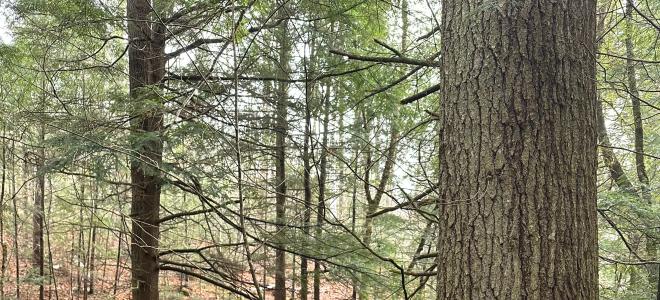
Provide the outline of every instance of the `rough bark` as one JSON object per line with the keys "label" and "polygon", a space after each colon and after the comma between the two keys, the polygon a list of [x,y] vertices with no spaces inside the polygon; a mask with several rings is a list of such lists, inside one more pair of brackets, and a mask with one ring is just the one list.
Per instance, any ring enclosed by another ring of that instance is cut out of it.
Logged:
{"label": "rough bark", "polygon": [[440,121],[440,196],[438,200],[439,227],[438,236],[438,270],[437,299],[594,299],[598,298],[596,199],[596,114],[594,45],[595,41],[595,1],[505,1],[447,0],[442,5],[442,79]]}
{"label": "rough bark", "polygon": [[138,156],[131,161],[131,216],[132,220],[131,255],[132,295],[133,299],[149,300],[158,299],[158,269],[157,256],[159,240],[159,230],[158,226],[161,184],[159,167],[162,161],[162,146],[161,131],[163,127],[163,116],[158,97],[154,90],[163,78],[165,70],[164,41],[164,27],[151,18],[152,6],[149,0],[127,0],[128,35],[130,40],[129,57],[129,75],[130,97],[136,104],[131,112],[132,121],[131,125],[134,132],[134,150]]}

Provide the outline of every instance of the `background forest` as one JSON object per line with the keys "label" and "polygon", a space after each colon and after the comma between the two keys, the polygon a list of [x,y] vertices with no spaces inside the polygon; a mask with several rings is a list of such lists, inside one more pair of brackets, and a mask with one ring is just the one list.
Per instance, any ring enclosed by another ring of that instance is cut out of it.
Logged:
{"label": "background forest", "polygon": [[[160,299],[436,299],[438,215],[436,209],[439,169],[438,109],[440,101],[441,1],[433,0],[153,0],[0,0],[0,229],[1,249],[0,299],[130,299],[132,276],[146,283],[155,282]],[[660,84],[660,0],[599,0],[597,4],[597,78],[599,296],[606,299],[660,299],[658,244],[660,240]],[[484,11],[498,5],[493,1],[480,1]],[[137,183],[147,187],[138,194],[130,192]]]}

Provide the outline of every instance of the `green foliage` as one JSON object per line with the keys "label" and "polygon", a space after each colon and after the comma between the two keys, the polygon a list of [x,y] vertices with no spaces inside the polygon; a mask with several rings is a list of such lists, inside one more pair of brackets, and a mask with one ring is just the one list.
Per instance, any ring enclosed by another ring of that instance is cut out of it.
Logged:
{"label": "green foliage", "polygon": [[[17,215],[25,221],[32,208],[28,200],[33,189],[34,161],[28,154],[45,148],[45,165],[38,170],[47,174],[49,201],[48,226],[52,226],[52,246],[84,256],[85,245],[71,245],[74,236],[89,236],[90,226],[111,231],[114,242],[121,230],[125,242],[130,227],[131,165],[133,161],[149,174],[162,176],[160,218],[181,213],[198,212],[161,223],[160,250],[227,245],[193,253],[170,255],[167,259],[204,266],[194,271],[212,273],[205,258],[230,269],[217,278],[245,277],[249,269],[238,223],[244,222],[252,262],[272,275],[274,244],[285,244],[289,263],[294,254],[319,259],[324,265],[323,279],[349,286],[356,283],[371,296],[394,300],[403,298],[398,267],[407,268],[422,237],[427,219],[409,209],[374,217],[372,243],[362,243],[366,212],[365,173],[369,169],[372,194],[381,179],[392,126],[400,132],[395,170],[379,209],[398,204],[435,181],[438,171],[438,123],[429,121],[441,95],[432,95],[404,107],[400,101],[439,82],[441,72],[436,68],[424,68],[398,84],[374,94],[411,71],[415,66],[355,61],[327,52],[330,48],[371,57],[394,57],[399,55],[374,42],[375,38],[401,51],[400,3],[374,0],[287,1],[288,28],[281,28],[281,1],[153,1],[162,19],[182,12],[182,16],[168,26],[168,54],[203,39],[229,39],[232,43],[209,43],[167,60],[167,74],[206,76],[205,80],[178,80],[172,77],[160,84],[143,87],[135,98],[128,95],[128,59],[125,26],[125,1],[56,0],[18,0],[11,4],[13,45],[0,45],[0,119],[3,146],[15,145],[8,157],[14,186],[23,187]],[[660,71],[657,61],[657,29],[637,13],[629,26],[621,26],[622,12],[617,1],[600,1],[600,5],[612,4],[604,15],[607,32],[602,38],[598,58],[598,90],[615,155],[636,191],[624,192],[614,184],[604,163],[599,171],[599,208],[617,227],[599,218],[600,294],[605,299],[649,299],[655,288],[647,282],[648,268],[639,265],[640,258],[657,261],[644,248],[651,240],[660,241],[660,205],[658,176],[660,145],[657,81]],[[277,231],[274,199],[275,105],[278,89],[288,87],[288,131],[286,135],[287,215],[285,230]],[[646,168],[649,174],[650,201],[641,196],[642,186],[637,176],[634,149],[633,117],[627,92],[625,36],[631,36],[637,60],[635,64],[642,107]],[[423,60],[439,51],[438,34],[418,40],[437,24],[427,16],[425,1],[411,1],[409,44],[402,55]],[[304,227],[302,143],[307,109],[311,115],[312,208],[309,234]],[[318,236],[315,226],[322,155],[327,155],[326,220]],[[137,129],[140,119],[162,112],[165,126],[160,132],[144,132]],[[163,141],[163,163],[156,167],[135,152],[152,146]],[[280,62],[276,32],[284,32],[292,45],[290,61]],[[97,243],[97,258],[114,259],[118,254],[125,259],[128,251]],[[325,101],[329,101],[329,145],[322,145]],[[639,9],[651,16],[660,9],[660,1],[639,1]],[[239,213],[237,152],[241,151],[241,177],[243,216]],[[190,299],[171,286],[160,292],[163,299]],[[29,274],[23,278],[25,284],[47,283],[48,279]],[[496,1],[483,1],[482,12],[500,9]],[[427,254],[435,249],[432,233],[422,251]],[[413,271],[426,270],[433,262],[417,261]],[[434,299],[433,290],[426,287],[417,298]],[[4,202],[3,222],[14,226],[8,218],[9,202]],[[406,276],[409,289],[421,282],[417,277]],[[19,257],[29,257],[28,247],[22,247]],[[306,86],[313,74],[323,77]],[[292,71],[280,77],[285,63]],[[42,127],[46,133],[43,141],[37,134]],[[421,208],[433,216],[432,205]],[[367,165],[366,152],[370,152],[372,165]],[[292,280],[299,280],[301,274],[289,275]],[[4,199],[10,199],[9,182]],[[631,244],[641,257],[629,251]]]}

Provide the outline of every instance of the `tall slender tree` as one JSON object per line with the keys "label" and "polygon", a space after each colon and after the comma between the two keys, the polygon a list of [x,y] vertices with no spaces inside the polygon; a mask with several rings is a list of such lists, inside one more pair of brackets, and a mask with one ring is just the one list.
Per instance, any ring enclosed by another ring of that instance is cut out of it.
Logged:
{"label": "tall slender tree", "polygon": [[[38,289],[39,299],[44,299],[44,233],[44,220],[45,212],[44,208],[45,190],[45,172],[44,168],[45,160],[45,149],[43,144],[45,136],[45,125],[41,122],[38,129],[38,144],[34,154],[36,178],[35,182],[34,197],[33,226],[32,261],[33,267],[38,277]],[[42,92],[40,96],[40,107],[45,109],[45,85],[42,79]]]}
{"label": "tall slender tree", "polygon": [[[625,35],[624,39],[626,51],[626,76],[627,88],[631,103],[633,117],[634,133],[635,168],[640,187],[641,200],[648,204],[652,204],[653,202],[649,185],[649,178],[647,173],[645,160],[644,133],[643,121],[640,96],[637,80],[636,59],[633,38],[633,32],[634,28],[633,19],[634,4],[633,0],[627,0],[624,13],[626,18]],[[647,235],[648,237],[645,246],[646,254],[651,261],[657,256],[657,243],[652,235]],[[648,280],[652,286],[657,284],[660,289],[660,283],[659,279],[660,269],[660,265],[647,265],[649,273]],[[660,290],[657,289],[657,297],[660,298]]]}
{"label": "tall slender tree", "polygon": [[165,36],[165,26],[154,11],[154,7],[158,7],[157,3],[152,5],[151,0],[128,0],[127,5],[128,33],[129,41],[129,86],[130,96],[134,104],[131,112],[133,136],[133,147],[136,154],[132,159],[130,168],[132,189],[131,213],[132,223],[131,247],[132,299],[154,300],[159,298],[158,288],[159,276],[158,268],[159,220],[161,185],[160,167],[162,160],[163,143],[161,137],[161,131],[163,127],[163,114],[157,88],[165,73],[165,57],[164,52]]}
{"label": "tall slender tree", "polygon": [[[323,100],[323,115],[322,122],[323,132],[321,148],[321,153],[319,165],[318,190],[319,190],[317,208],[316,206],[317,213],[315,238],[319,240],[323,239],[322,235],[323,233],[322,228],[325,220],[326,202],[326,191],[328,172],[328,158],[329,136],[330,101],[331,93],[331,88],[330,84],[325,85],[326,94]],[[320,260],[316,259],[314,260],[313,295],[314,300],[318,300],[321,299],[321,265]]]}
{"label": "tall slender tree", "polygon": [[[284,236],[286,217],[287,180],[286,173],[286,143],[288,127],[287,115],[289,96],[289,84],[284,81],[280,81],[277,86],[276,95],[276,123],[275,127],[276,131],[275,159],[276,169],[276,220],[279,239],[278,247],[276,251],[275,290],[275,300],[286,300],[286,259],[285,244],[282,240]],[[287,78],[291,72],[289,64],[291,56],[292,44],[288,33],[289,15],[288,6],[286,3],[278,8],[278,13],[279,19],[283,20],[277,29],[276,34],[278,48],[278,62],[275,67],[277,68],[276,73],[282,78]]]}
{"label": "tall slender tree", "polygon": [[[311,124],[311,120],[312,116],[311,112],[315,86],[315,82],[313,79],[315,75],[314,70],[315,65],[316,47],[315,39],[312,37],[311,41],[304,46],[309,48],[310,58],[305,57],[304,68],[306,82],[305,83],[305,89],[304,118],[305,122],[303,148],[303,169],[304,210],[304,232],[308,237],[310,233],[310,229],[312,198],[311,175],[311,162],[310,164],[312,150],[310,148],[310,144],[312,139]],[[300,298],[306,300],[308,297],[308,260],[306,256],[301,256],[300,280],[301,284],[300,294]]]}

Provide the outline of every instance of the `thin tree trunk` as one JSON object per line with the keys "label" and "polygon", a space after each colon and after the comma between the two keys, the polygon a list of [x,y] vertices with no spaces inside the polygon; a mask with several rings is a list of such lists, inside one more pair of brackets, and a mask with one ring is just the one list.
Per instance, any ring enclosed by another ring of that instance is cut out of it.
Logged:
{"label": "thin tree trunk", "polygon": [[[599,106],[597,110],[598,130],[598,140],[600,147],[601,156],[610,173],[610,176],[619,190],[628,195],[635,198],[639,198],[639,194],[623,169],[623,168],[612,148],[605,122],[604,112],[605,108],[599,92],[596,93],[599,100]],[[639,281],[638,268],[633,266],[628,268],[626,273],[630,276],[628,284],[631,286],[637,286]],[[598,22],[597,29],[598,37],[602,34],[604,27],[605,14],[604,13]],[[638,242],[636,242],[631,245],[635,250],[638,248]],[[596,46],[598,50],[601,44],[599,41]],[[637,241],[639,240],[638,236],[633,240]],[[600,11],[608,11],[609,8]],[[621,279],[624,272],[621,272]]]}
{"label": "thin tree trunk", "polygon": [[[390,131],[389,142],[385,157],[386,160],[383,169],[377,191],[373,198],[367,197],[368,203],[365,220],[365,232],[363,240],[366,245],[369,245],[371,241],[373,228],[373,218],[368,216],[372,214],[377,210],[387,185],[391,179],[395,160],[396,160],[397,151],[397,146],[399,138],[399,129],[395,118],[392,118],[390,126]],[[405,53],[407,45],[409,23],[408,18],[408,0],[401,0],[401,22],[402,26],[401,45],[401,53]],[[368,192],[367,195],[370,195],[370,183],[365,178],[365,188]],[[369,165],[370,168],[371,152],[370,150],[368,159]],[[398,107],[395,110],[395,115],[398,115]]]}
{"label": "thin tree trunk", "polygon": [[[179,293],[184,295],[188,293],[187,289],[188,287],[188,275],[180,272],[179,276],[180,280],[180,284],[178,290]],[[188,220],[187,218],[183,220],[184,222],[184,236],[188,237],[189,235],[190,237],[188,230]],[[184,196],[184,203],[186,203],[185,197],[185,193]]]}
{"label": "thin tree trunk", "polygon": [[132,100],[141,104],[136,111],[131,112],[132,121],[131,125],[135,132],[134,140],[137,141],[134,149],[139,157],[131,161],[131,181],[132,187],[131,216],[132,220],[131,251],[132,298],[143,300],[155,300],[159,298],[158,287],[159,280],[158,253],[159,238],[160,234],[158,221],[159,217],[161,186],[160,166],[162,161],[163,142],[161,137],[163,126],[163,114],[158,93],[154,91],[161,82],[165,71],[164,44],[165,26],[159,21],[151,22],[152,9],[159,7],[160,2],[151,4],[149,0],[127,0],[128,34],[131,44],[129,50],[129,74],[130,96]]}
{"label": "thin tree trunk", "polygon": [[[368,204],[365,220],[365,227],[364,242],[366,245],[370,245],[373,229],[373,218],[367,217],[375,212],[380,204],[384,191],[392,176],[392,173],[397,154],[396,149],[399,138],[399,130],[394,117],[390,126],[390,132],[389,143],[385,158],[386,159],[377,191],[373,198],[367,196]],[[401,0],[401,22],[402,26],[401,45],[401,53],[406,53],[407,45],[409,23],[408,16],[408,0]],[[365,190],[370,190],[369,182],[367,180]],[[395,115],[398,114],[398,108],[396,108]],[[370,155],[368,161],[372,160]]]}
{"label": "thin tree trunk", "polygon": [[[286,253],[284,249],[286,246],[284,240],[285,234],[286,210],[287,187],[286,182],[286,140],[288,128],[287,118],[288,100],[288,83],[280,82],[277,87],[276,102],[276,151],[275,155],[276,165],[276,217],[277,239],[274,300],[286,300]],[[279,47],[279,63],[276,67],[279,73],[282,78],[287,78],[291,72],[289,65],[292,45],[288,35],[288,16],[287,6],[280,8],[279,14],[284,20],[280,25],[277,32],[277,40]]]}
{"label": "thin tree trunk", "polygon": [[[367,194],[367,209],[365,213],[364,226],[365,229],[363,239],[364,245],[370,246],[373,234],[373,218],[368,216],[375,213],[378,208],[387,185],[391,179],[393,171],[394,163],[396,159],[396,153],[397,143],[399,139],[399,133],[398,126],[392,121],[390,132],[388,147],[384,157],[385,161],[377,190],[373,197],[370,196],[371,183],[369,181],[369,175],[370,171],[368,169],[365,178],[364,187]],[[360,288],[359,295],[361,299],[368,299],[367,289],[363,288]],[[372,157],[371,150],[368,150],[367,157],[367,168],[372,168]]]}
{"label": "thin tree trunk", "polygon": [[[312,196],[311,185],[310,144],[311,136],[311,111],[310,104],[312,92],[314,85],[309,81],[307,81],[305,87],[305,124],[303,150],[303,156],[304,176],[303,180],[304,196],[304,203],[303,228],[305,237],[309,237],[310,233],[311,209]],[[300,299],[307,300],[308,296],[308,262],[307,257],[301,255],[300,282],[301,284]],[[309,78],[315,76],[309,72],[309,67],[305,66],[307,70],[306,77]]]}
{"label": "thin tree trunk", "polygon": [[[390,134],[388,148],[384,157],[385,161],[384,166],[379,183],[378,188],[373,198],[367,197],[368,204],[365,216],[365,231],[363,241],[366,245],[370,245],[373,232],[373,218],[368,216],[376,212],[388,183],[391,179],[393,171],[394,163],[396,159],[396,149],[399,138],[399,132],[398,127],[393,121],[390,130]],[[371,185],[365,177],[365,190],[370,190]],[[369,155],[367,162],[371,162],[371,155]]]}
{"label": "thin tree trunk", "polygon": [[[6,148],[6,140],[2,137],[2,149],[1,153],[2,169],[2,175],[0,187],[0,237],[2,256],[1,260],[0,281],[0,299],[4,299],[5,291],[4,293],[5,279],[5,275],[6,273],[8,256],[7,251],[8,247],[5,241],[5,236],[4,232],[5,228],[4,223],[5,207],[4,203],[5,199],[6,175],[7,171]],[[3,125],[2,135],[6,137],[6,131]]]}
{"label": "thin tree trunk", "polygon": [[[352,184],[351,211],[351,229],[354,234],[356,232],[357,216],[357,192],[358,186],[354,181]],[[357,139],[353,144],[353,151],[355,155],[354,160],[353,170],[358,170],[360,154],[360,144]],[[358,284],[357,275],[352,280],[352,290],[351,299],[356,300],[359,288]],[[360,118],[356,116],[354,118],[353,131],[358,132],[360,125]]]}
{"label": "thin tree trunk", "polygon": [[85,292],[88,294],[93,294],[94,290],[94,264],[95,250],[97,230],[94,220],[96,213],[97,208],[98,188],[98,183],[94,182],[94,189],[92,193],[92,206],[90,214],[89,224],[90,228],[90,232],[87,253],[88,251],[87,260],[86,258],[88,269],[85,278],[88,283]]}
{"label": "thin tree trunk", "polygon": [[[620,191],[632,197],[639,199],[639,196],[631,182],[622,167],[617,157],[612,149],[604,119],[603,109],[603,102],[599,99],[599,106],[597,110],[598,130],[598,139],[600,146],[601,144],[600,150],[603,161],[609,170],[610,176]],[[628,270],[630,277],[628,284],[631,286],[638,286],[639,280],[639,269],[632,265]],[[639,235],[636,235],[633,239],[635,242],[631,245],[634,250],[637,251],[639,244]]]}
{"label": "thin tree trunk", "polygon": [[604,162],[608,168],[611,177],[616,185],[625,193],[636,196],[635,189],[625,173],[620,163],[612,149],[604,119],[603,109],[604,110],[602,101],[599,101],[599,106],[597,110],[598,130],[598,136],[599,144],[601,145],[600,150]]}
{"label": "thin tree trunk", "polygon": [[442,6],[442,78],[440,119],[440,196],[438,200],[438,254],[437,299],[596,299],[598,295],[598,279],[596,197],[597,138],[595,79],[595,0],[542,2],[503,0],[485,8],[481,0],[446,0]]}
{"label": "thin tree trunk", "polygon": [[[104,255],[102,264],[103,266],[102,271],[101,278],[104,279],[106,278],[107,264],[108,256],[106,255]],[[107,251],[110,249],[109,245],[110,241],[110,237],[112,232],[112,230],[108,230],[106,236],[106,237],[103,248],[106,252]]]}
{"label": "thin tree trunk", "polygon": [[[311,191],[310,175],[311,169],[309,161],[309,134],[310,118],[308,113],[309,109],[307,109],[306,118],[305,139],[303,148],[304,182],[304,201],[305,209],[304,207],[303,225],[304,233],[306,238],[310,236],[311,205],[311,200],[312,196]],[[300,279],[301,288],[300,293],[300,298],[304,300],[308,299],[308,260],[306,256],[301,256]]]}
{"label": "thin tree trunk", "polygon": [[79,206],[78,233],[78,242],[76,252],[76,261],[75,259],[76,267],[76,290],[79,298],[80,293],[83,292],[84,294],[84,288],[85,283],[82,277],[85,273],[85,261],[84,257],[86,257],[84,254],[85,245],[84,232],[84,216],[83,211],[85,195],[85,190],[84,179],[80,179],[81,184],[80,191],[78,197],[80,202]]}
{"label": "thin tree trunk", "polygon": [[420,255],[424,248],[427,242],[427,240],[431,234],[431,230],[433,227],[433,223],[429,221],[425,227],[423,231],[422,236],[414,253],[412,257],[412,259],[410,263],[406,269],[408,271],[412,271],[417,262],[417,261],[416,257]]}
{"label": "thin tree trunk", "polygon": [[122,242],[123,224],[122,226],[122,230],[119,230],[117,251],[115,269],[114,276],[113,291],[113,295],[114,297],[117,293],[117,289],[119,284],[120,272],[121,255],[122,247]]}
{"label": "thin tree trunk", "polygon": [[[323,101],[323,133],[321,149],[322,149],[320,158],[319,167],[320,168],[318,182],[318,188],[319,190],[316,220],[316,231],[315,236],[317,240],[322,240],[322,228],[324,223],[326,206],[325,203],[326,199],[325,198],[327,175],[328,143],[329,134],[328,130],[329,124],[331,89],[330,84],[326,84],[326,94]],[[314,300],[320,300],[321,280],[321,265],[318,259],[314,259],[314,292],[313,290]]]}
{"label": "thin tree trunk", "polygon": [[[625,39],[626,53],[626,64],[627,86],[628,92],[630,96],[632,106],[634,129],[634,140],[635,162],[637,178],[641,186],[641,199],[648,204],[652,204],[652,198],[649,186],[649,180],[646,169],[644,151],[644,131],[643,127],[640,96],[637,84],[637,79],[634,46],[632,39],[633,32],[633,18],[632,14],[634,9],[632,0],[627,0],[625,11],[626,21]],[[657,256],[657,244],[652,235],[648,235],[645,246],[646,254],[648,260],[654,260]],[[648,280],[651,286],[660,285],[659,279],[660,269],[660,265],[648,265],[647,268],[649,272]],[[660,290],[656,290],[656,297],[660,299]]]}
{"label": "thin tree trunk", "polygon": [[44,125],[42,124],[39,129],[39,148],[35,154],[36,175],[34,201],[33,222],[32,261],[32,265],[39,277],[38,281],[39,293],[39,299],[44,300],[44,239],[43,235],[44,225],[44,205],[45,183],[45,172],[44,168],[45,156],[44,158],[45,152],[43,145],[45,131],[44,130]]}
{"label": "thin tree trunk", "polygon": [[76,239],[75,238],[75,232],[71,232],[71,240],[69,261],[69,265],[71,269],[71,272],[69,272],[69,294],[71,295],[71,299],[73,299],[74,285],[73,271],[74,265],[74,261],[76,250],[75,243]]}
{"label": "thin tree trunk", "polygon": [[[315,70],[316,64],[316,38],[315,40],[316,23],[314,23],[311,41],[308,45],[310,54],[310,58],[305,60],[304,64],[306,80],[305,87],[305,125],[303,149],[303,156],[304,176],[303,180],[304,192],[304,214],[303,219],[304,232],[306,237],[310,237],[310,230],[312,206],[311,167],[310,161],[313,150],[309,148],[312,139],[311,126],[311,104],[314,99],[315,94],[316,82],[314,79],[316,76]],[[300,272],[301,276],[301,281],[300,299],[307,300],[309,292],[308,275],[308,258],[305,256],[301,256],[301,268]]]}
{"label": "thin tree trunk", "polygon": [[46,242],[48,246],[47,251],[48,251],[49,267],[50,277],[52,281],[55,298],[57,300],[59,299],[58,285],[56,276],[55,276],[53,259],[51,239],[50,233],[51,231],[50,222],[50,218],[52,214],[53,200],[52,181],[50,177],[48,181],[49,191],[49,199],[48,212],[48,216],[45,221],[44,226],[45,224],[46,238]]}
{"label": "thin tree trunk", "polygon": [[[79,263],[82,263],[82,269],[80,272],[80,279],[82,283],[82,288],[78,293],[82,292],[82,296],[83,300],[88,300],[88,278],[89,262],[88,260],[89,256],[89,252],[92,246],[89,239],[86,238],[86,232],[85,227],[89,227],[90,223],[86,224],[89,226],[84,226],[84,215],[82,207],[87,207],[86,201],[86,197],[84,193],[86,187],[85,185],[85,181],[81,179],[81,200],[82,202],[80,214],[80,238],[82,242],[83,247],[80,251],[79,259]],[[90,192],[90,198],[93,202],[93,196]],[[91,237],[91,227],[90,232],[89,237]],[[87,245],[87,247],[83,246]]]}
{"label": "thin tree trunk", "polygon": [[626,68],[628,91],[631,100],[634,125],[634,139],[635,161],[637,176],[641,186],[642,198],[650,203],[649,180],[646,172],[644,150],[644,135],[641,110],[640,97],[637,85],[634,48],[632,40],[632,32],[633,28],[632,23],[632,0],[628,0],[625,11],[626,17],[626,29],[625,40],[627,60],[626,61]]}
{"label": "thin tree trunk", "polygon": [[13,216],[13,226],[14,224],[13,232],[14,236],[13,243],[14,251],[15,273],[15,291],[16,299],[21,299],[20,292],[20,266],[19,262],[18,227],[18,214],[17,203],[16,180],[16,175],[17,177],[14,158],[15,156],[15,143],[16,142],[12,141],[11,146],[11,158],[10,165],[12,166],[11,187],[12,200]]}
{"label": "thin tree trunk", "polygon": [[121,209],[122,205],[121,200],[121,196],[118,188],[115,184],[114,189],[116,194],[117,206],[120,208],[118,212],[119,216],[120,216],[118,228],[119,229],[117,243],[117,253],[115,257],[116,261],[115,261],[113,278],[112,293],[113,296],[116,296],[119,280],[120,263],[122,246],[122,236],[124,231],[124,227],[123,212]]}

